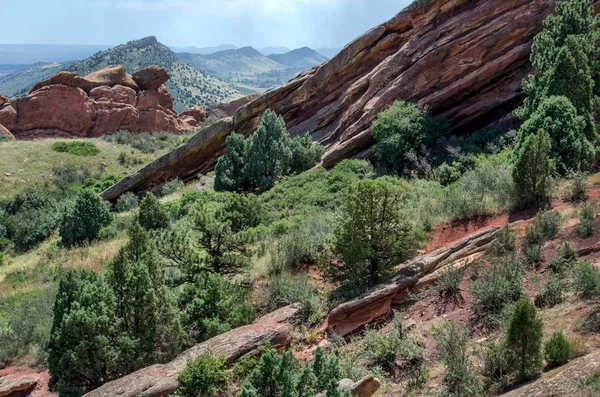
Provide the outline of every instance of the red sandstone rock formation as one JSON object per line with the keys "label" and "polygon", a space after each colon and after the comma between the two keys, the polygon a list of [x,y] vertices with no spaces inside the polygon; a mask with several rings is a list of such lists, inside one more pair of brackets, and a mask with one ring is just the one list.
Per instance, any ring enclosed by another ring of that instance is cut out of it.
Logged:
{"label": "red sandstone rock formation", "polygon": [[223,153],[225,137],[232,131],[248,135],[255,129],[264,110],[270,108],[282,115],[291,134],[296,135],[309,131],[314,139],[324,145],[323,165],[332,166],[342,159],[363,154],[374,144],[369,129],[377,114],[398,99],[413,101],[428,107],[433,117],[446,117],[453,132],[466,133],[492,124],[509,125],[515,121],[512,112],[523,100],[522,79],[532,71],[529,56],[532,39],[542,28],[542,22],[553,9],[556,0],[417,0],[392,19],[370,30],[350,43],[334,58],[298,76],[281,87],[268,91],[241,108],[218,129],[210,126],[199,132],[199,143],[210,150],[198,150],[190,140],[185,149],[169,154],[169,161],[158,160],[139,173],[106,192],[103,197],[113,200],[126,191],[143,191],[176,177],[184,180],[212,170],[219,155]]}
{"label": "red sandstone rock formation", "polygon": [[11,140],[12,140],[16,139],[14,137],[8,129],[1,124],[0,125],[0,138],[6,137]]}
{"label": "red sandstone rock formation", "polygon": [[28,96],[20,99],[10,100],[0,96],[0,124],[4,125],[18,139],[25,139],[51,136],[72,137],[94,137],[115,132],[122,129],[132,132],[144,132],[167,131],[174,133],[182,133],[197,126],[198,122],[186,117],[181,118],[173,110],[173,98],[164,84],[168,80],[169,76],[166,70],[157,66],[153,66],[136,72],[133,77],[127,73],[123,65],[108,67],[83,77],[71,72],[61,72],[37,84]]}

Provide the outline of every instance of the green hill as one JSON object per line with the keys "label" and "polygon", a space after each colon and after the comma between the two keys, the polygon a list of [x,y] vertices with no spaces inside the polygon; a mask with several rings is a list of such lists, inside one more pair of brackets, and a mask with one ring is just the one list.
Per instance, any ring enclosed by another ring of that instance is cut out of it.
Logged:
{"label": "green hill", "polygon": [[6,76],[0,77],[0,94],[11,96],[18,96],[26,94],[37,82],[51,76],[60,70],[72,71],[82,76],[110,65],[121,64],[125,65],[129,73],[156,64],[170,71],[171,79],[166,83],[175,100],[175,110],[179,112],[198,104],[207,106],[232,99],[241,94],[226,82],[203,72],[182,60],[171,50],[157,41],[155,37],[147,37],[104,51],[96,53],[91,57],[80,61],[64,63],[50,63],[36,64],[31,67]]}
{"label": "green hill", "polygon": [[243,47],[245,48],[227,50],[208,55],[195,54],[189,53],[179,53],[178,55],[183,59],[199,69],[229,81],[235,81],[241,77],[278,70],[289,68],[263,55],[258,51],[251,47]]}
{"label": "green hill", "polygon": [[327,58],[308,47],[305,47],[296,49],[283,54],[272,54],[267,57],[281,64],[285,65],[289,68],[306,70],[327,60]]}

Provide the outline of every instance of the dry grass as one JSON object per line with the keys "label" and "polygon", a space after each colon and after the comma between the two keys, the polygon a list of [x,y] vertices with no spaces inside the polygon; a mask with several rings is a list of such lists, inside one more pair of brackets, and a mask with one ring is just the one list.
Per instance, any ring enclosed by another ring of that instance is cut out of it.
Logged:
{"label": "dry grass", "polygon": [[[77,156],[67,153],[54,152],[50,147],[57,141],[64,141],[64,139],[46,139],[30,141],[20,141],[0,142],[0,195],[0,199],[7,199],[24,188],[36,184],[42,184],[52,180],[52,166],[83,165],[92,171],[96,171],[103,164],[106,173],[123,177],[135,172],[145,164],[163,154],[166,150],[158,151],[154,153],[145,154],[128,146],[111,143],[98,138],[92,139],[79,139],[95,143],[101,152],[94,156]],[[125,152],[141,160],[144,164],[136,166],[124,166],[119,163],[119,156],[121,152]]]}

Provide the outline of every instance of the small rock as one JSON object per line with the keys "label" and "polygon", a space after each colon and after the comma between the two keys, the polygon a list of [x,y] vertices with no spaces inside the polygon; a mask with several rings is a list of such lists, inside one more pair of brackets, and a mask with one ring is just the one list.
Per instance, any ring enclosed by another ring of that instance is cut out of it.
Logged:
{"label": "small rock", "polygon": [[36,376],[29,375],[18,377],[7,375],[0,378],[0,397],[5,397],[10,396],[19,392],[23,392],[28,391],[34,388],[37,384],[40,378]]}
{"label": "small rock", "polygon": [[417,324],[416,320],[412,319],[410,319],[403,324],[403,328],[408,331],[416,327],[417,325]]}

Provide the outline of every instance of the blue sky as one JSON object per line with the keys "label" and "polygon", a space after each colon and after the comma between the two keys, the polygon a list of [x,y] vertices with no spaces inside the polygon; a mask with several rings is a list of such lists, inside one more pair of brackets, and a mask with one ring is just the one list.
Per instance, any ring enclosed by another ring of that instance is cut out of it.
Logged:
{"label": "blue sky", "polygon": [[306,45],[316,48],[342,46],[363,32],[392,17],[412,1],[408,0],[15,0],[0,0],[0,25],[5,33],[0,42],[4,44],[118,44],[154,34],[164,44],[175,46],[214,46],[219,44],[250,45],[257,47],[274,46],[285,46],[294,48]]}

